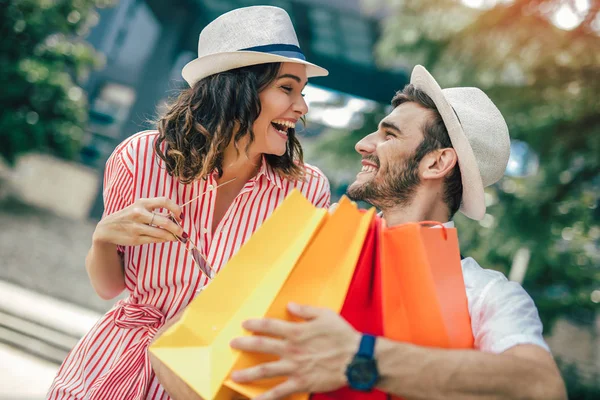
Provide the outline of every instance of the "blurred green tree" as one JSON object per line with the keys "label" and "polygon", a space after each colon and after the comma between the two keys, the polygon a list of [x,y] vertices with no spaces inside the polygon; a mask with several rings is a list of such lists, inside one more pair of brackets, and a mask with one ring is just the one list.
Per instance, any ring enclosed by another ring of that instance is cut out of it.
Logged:
{"label": "blurred green tree", "polygon": [[[488,215],[479,225],[458,214],[456,221],[461,237],[462,252],[477,259],[482,266],[510,273],[516,254],[524,255],[521,267],[526,266],[523,285],[535,299],[547,332],[557,317],[565,316],[586,322],[592,322],[600,302],[600,79],[600,1],[579,2],[554,0],[517,0],[511,1],[477,0],[364,0],[366,9],[386,10],[377,52],[380,61],[384,66],[411,69],[414,64],[424,64],[444,87],[459,86],[476,86],[485,90],[503,112],[515,144],[526,143],[534,156],[512,160],[507,176],[487,191]],[[354,171],[358,171],[358,160],[353,148],[356,141],[375,128],[383,108],[367,113],[363,128],[349,132],[334,131],[325,134],[311,147],[323,155],[336,151],[338,159],[323,168],[335,177],[339,168],[350,163]],[[556,26],[566,21],[574,25],[570,31]],[[349,183],[343,175],[340,182],[342,188]],[[469,7],[464,4],[478,4],[480,8]]]}
{"label": "blurred green tree", "polygon": [[91,68],[102,65],[102,59],[84,39],[87,31],[99,20],[95,8],[111,5],[115,0],[0,0],[0,88],[0,156],[12,164],[19,154],[32,151],[43,151],[66,159],[76,157],[87,121],[87,108],[86,95],[80,86]]}

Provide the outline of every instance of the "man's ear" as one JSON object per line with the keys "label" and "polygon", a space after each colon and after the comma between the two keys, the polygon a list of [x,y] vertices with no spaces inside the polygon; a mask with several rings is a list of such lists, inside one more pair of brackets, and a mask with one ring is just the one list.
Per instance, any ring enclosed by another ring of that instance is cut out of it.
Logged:
{"label": "man's ear", "polygon": [[441,179],[449,175],[457,163],[458,159],[455,150],[452,148],[445,148],[432,151],[424,157],[421,163],[421,179]]}

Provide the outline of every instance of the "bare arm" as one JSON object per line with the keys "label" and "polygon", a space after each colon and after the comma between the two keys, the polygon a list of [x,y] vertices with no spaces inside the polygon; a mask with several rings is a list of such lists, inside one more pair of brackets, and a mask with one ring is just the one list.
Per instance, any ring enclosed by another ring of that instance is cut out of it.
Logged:
{"label": "bare arm", "polygon": [[[524,344],[513,347],[501,354],[487,353],[475,350],[453,350],[429,348],[393,341],[379,337],[377,341],[375,353],[381,378],[377,386],[382,391],[402,397],[407,400],[514,400],[519,399],[566,400],[564,384],[552,357],[544,348],[531,344]],[[289,377],[286,381],[260,396],[257,400],[283,399],[294,393],[310,392],[317,393],[335,390],[347,384],[345,369],[357,350],[361,334],[340,316],[331,310],[290,304],[287,311],[307,322],[291,322],[267,318],[245,321],[244,328],[256,334],[235,339],[231,344],[233,348],[243,351],[258,352],[280,356],[280,361],[271,362],[234,372],[231,378],[240,383],[275,377]]]}
{"label": "bare arm", "polygon": [[93,240],[92,245],[88,252],[86,259],[86,268],[91,283],[95,291],[102,299],[107,300],[114,298],[122,292],[125,288],[123,261],[117,251],[117,245],[109,243]]}
{"label": "bare arm", "polygon": [[566,391],[558,369],[550,353],[536,345],[520,345],[512,348],[501,354],[494,354],[471,350],[443,350],[426,348],[379,338],[376,352],[381,378],[378,388],[386,392],[413,400],[460,399],[502,400],[515,399],[566,400]]}

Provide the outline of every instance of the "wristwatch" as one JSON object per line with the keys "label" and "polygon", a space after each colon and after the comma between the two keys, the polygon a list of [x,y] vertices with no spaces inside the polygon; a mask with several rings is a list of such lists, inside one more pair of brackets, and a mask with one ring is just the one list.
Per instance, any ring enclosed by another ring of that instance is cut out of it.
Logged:
{"label": "wristwatch", "polygon": [[346,375],[349,387],[355,390],[367,392],[371,391],[379,380],[379,374],[376,361],[374,355],[376,336],[364,334],[361,339],[358,351],[346,368]]}

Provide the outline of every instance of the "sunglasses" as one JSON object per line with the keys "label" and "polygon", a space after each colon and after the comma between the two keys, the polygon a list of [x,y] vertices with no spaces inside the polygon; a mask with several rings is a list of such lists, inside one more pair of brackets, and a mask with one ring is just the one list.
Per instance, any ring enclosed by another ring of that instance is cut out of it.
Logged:
{"label": "sunglasses", "polygon": [[[173,234],[173,235],[184,247],[186,251],[192,258],[193,262],[206,277],[211,280],[215,277],[216,271],[208,262],[206,258],[198,247],[192,242],[191,238],[196,237],[194,225],[191,223],[192,235],[185,239]],[[204,192],[180,206],[182,210],[186,206],[206,194],[235,180],[236,178],[230,180],[213,187]],[[183,229],[181,225],[170,212],[168,218]]]}

